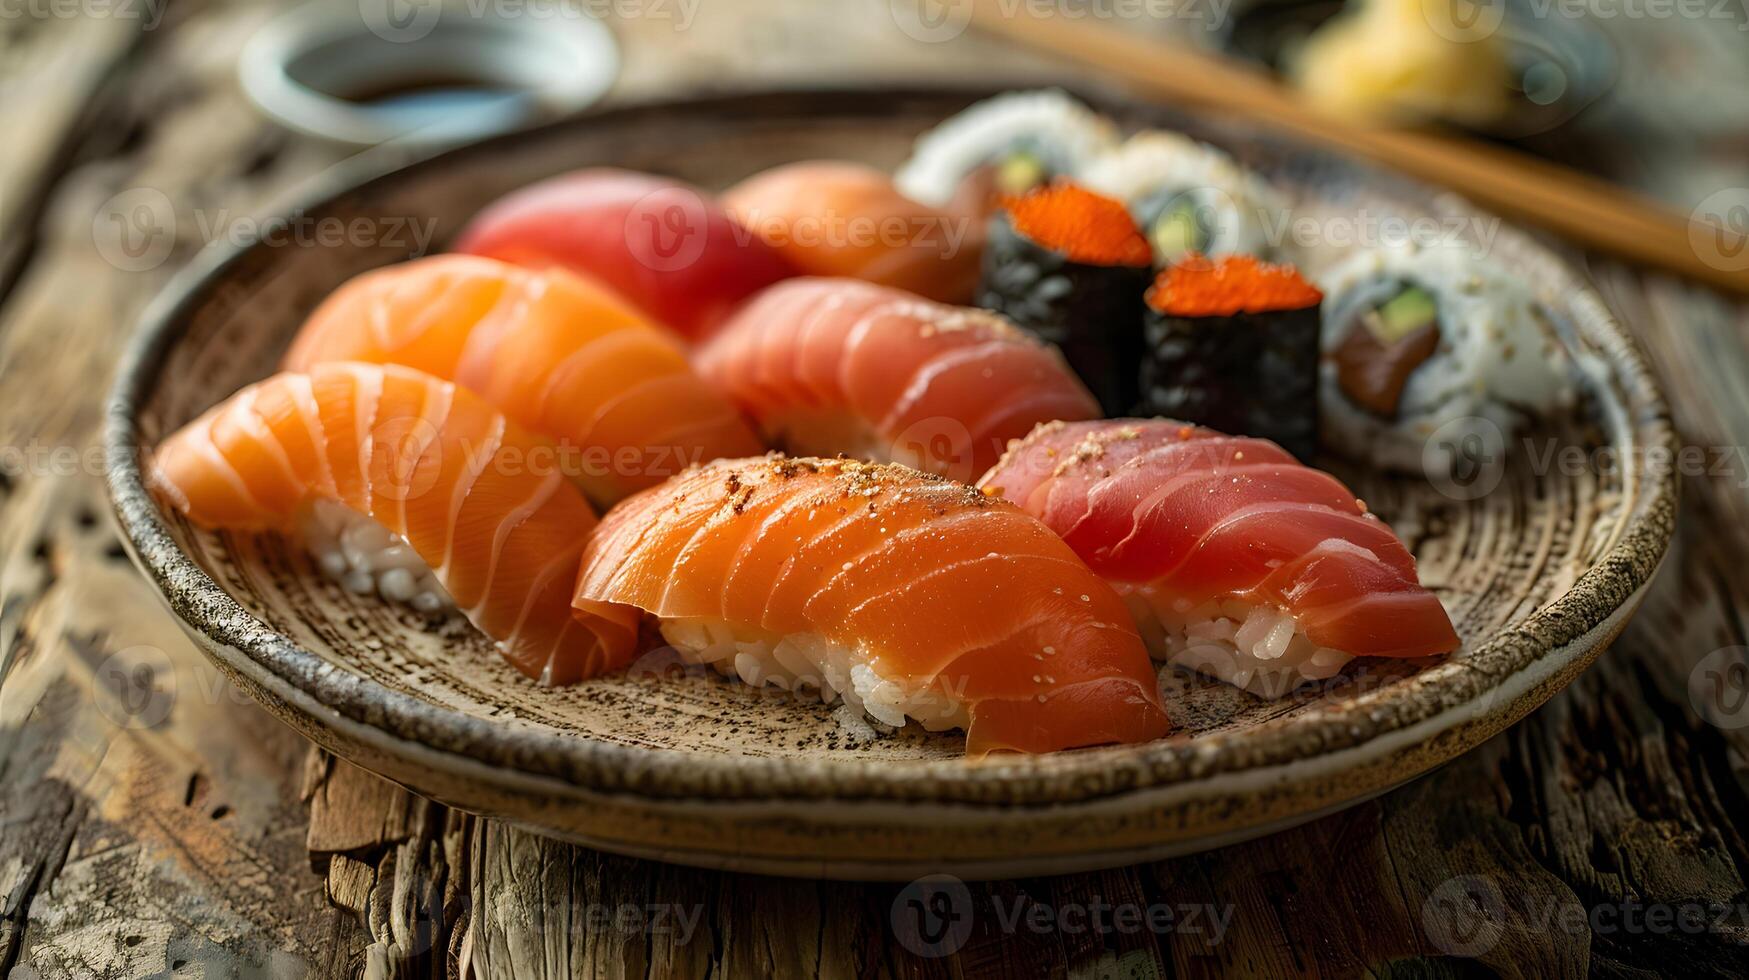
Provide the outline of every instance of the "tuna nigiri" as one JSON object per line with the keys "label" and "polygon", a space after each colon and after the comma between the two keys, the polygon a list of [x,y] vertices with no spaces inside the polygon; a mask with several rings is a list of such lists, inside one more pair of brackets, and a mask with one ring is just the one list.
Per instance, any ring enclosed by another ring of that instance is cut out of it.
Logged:
{"label": "tuna nigiri", "polygon": [[776,251],[735,222],[706,193],[678,181],[615,169],[589,169],[548,179],[511,193],[483,210],[463,231],[453,247],[458,251],[497,258],[533,268],[560,266],[599,279],[649,316],[687,338],[704,338],[743,298],[794,272]]}
{"label": "tuna nigiri", "polygon": [[980,201],[975,209],[969,201],[939,209],[903,197],[885,172],[860,164],[832,161],[805,161],[775,168],[752,177],[725,192],[722,203],[741,224],[757,233],[804,275],[852,277],[895,287],[943,302],[966,303],[972,298],[978,279],[984,232]]}
{"label": "tuna nigiri", "polygon": [[695,375],[679,343],[604,288],[558,268],[531,271],[486,258],[446,255],[400,264],[358,276],[333,293],[306,322],[284,360],[286,370],[303,371],[318,363],[344,361],[403,364],[464,385],[521,424],[560,443],[566,454],[565,468],[592,500],[603,507],[703,460],[760,452],[763,447],[736,409]]}
{"label": "tuna nigiri", "polygon": [[899,465],[772,457],[715,462],[630,499],[608,514],[585,550],[574,603],[585,617],[620,618],[628,608],[649,614],[681,656],[752,683],[815,692],[896,727],[913,718],[932,730],[966,728],[969,755],[1001,750],[1030,752],[1158,738],[1168,726],[1147,654],[1119,598],[1051,530],[1005,501]]}
{"label": "tuna nigiri", "polygon": [[1154,656],[1207,673],[1266,696],[1281,696],[1298,683],[1333,676],[1353,657],[1421,658],[1456,650],[1460,642],[1444,608],[1419,582],[1414,559],[1399,539],[1334,477],[1303,465],[1271,441],[1232,437],[1165,418],[1045,424],[1014,446],[979,483],[986,492],[1007,497],[1052,528],[1126,599]]}
{"label": "tuna nigiri", "polygon": [[583,542],[597,522],[589,503],[561,474],[538,463],[547,444],[454,384],[403,367],[333,363],[314,367],[308,374],[283,373],[246,388],[162,441],[151,457],[150,482],[173,507],[203,528],[300,532],[324,569],[356,591],[374,590],[432,611],[453,601],[521,672],[549,683],[566,683],[626,664],[634,649],[637,620],[625,611],[603,610],[584,621],[573,616],[570,600]]}
{"label": "tuna nigiri", "polygon": [[773,286],[751,301],[696,357],[700,373],[758,422],[769,441],[800,453],[895,461],[968,482],[995,462],[1007,444],[1046,420],[1098,418],[1098,405],[1055,349],[986,311],[942,305],[893,289],[853,280],[797,279]]}

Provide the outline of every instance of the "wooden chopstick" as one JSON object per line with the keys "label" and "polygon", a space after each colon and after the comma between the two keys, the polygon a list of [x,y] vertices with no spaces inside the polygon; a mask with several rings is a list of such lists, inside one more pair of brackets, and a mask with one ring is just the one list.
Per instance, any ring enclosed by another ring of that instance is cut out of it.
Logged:
{"label": "wooden chopstick", "polygon": [[985,32],[1066,57],[1120,77],[1153,96],[1239,114],[1339,150],[1361,156],[1457,191],[1491,210],[1538,225],[1584,245],[1749,296],[1749,260],[1732,261],[1745,246],[1740,233],[1687,217],[1617,185],[1516,151],[1458,137],[1351,124],[1300,102],[1264,73],[1179,43],[1115,30],[1083,18],[1036,16],[1011,0],[970,0],[971,25]]}

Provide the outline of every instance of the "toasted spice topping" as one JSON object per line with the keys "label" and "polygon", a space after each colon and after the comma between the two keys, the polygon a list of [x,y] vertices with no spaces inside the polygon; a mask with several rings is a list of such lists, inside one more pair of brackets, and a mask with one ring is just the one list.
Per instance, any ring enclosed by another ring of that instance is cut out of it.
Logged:
{"label": "toasted spice topping", "polygon": [[1059,179],[1023,195],[1002,197],[1000,205],[1016,231],[1039,246],[1061,253],[1073,261],[1091,265],[1145,267],[1152,264],[1152,249],[1122,202],[1093,192],[1068,181]]}
{"label": "toasted spice topping", "polygon": [[1192,252],[1182,260],[1160,271],[1146,297],[1149,306],[1159,313],[1180,317],[1219,316],[1303,309],[1322,302],[1322,293],[1289,264],[1273,265],[1247,255],[1234,255],[1211,259]]}
{"label": "toasted spice topping", "polygon": [[845,504],[864,509],[871,515],[878,513],[877,504],[921,504],[942,515],[956,509],[1010,506],[1007,501],[992,497],[979,489],[896,463],[874,463],[845,458],[791,457],[774,452],[763,457],[713,461],[704,468],[722,476],[707,485],[723,492],[722,503],[736,515],[744,513],[760,488],[811,477],[824,478],[830,482],[818,488],[817,506],[838,507],[838,513],[848,514]]}

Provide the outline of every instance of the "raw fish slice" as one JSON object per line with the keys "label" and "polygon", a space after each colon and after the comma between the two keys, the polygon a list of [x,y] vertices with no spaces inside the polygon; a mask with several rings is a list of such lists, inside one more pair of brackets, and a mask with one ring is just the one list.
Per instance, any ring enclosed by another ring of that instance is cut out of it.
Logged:
{"label": "raw fish slice", "polygon": [[530,271],[490,259],[450,255],[418,260],[360,275],[332,294],[305,323],[285,359],[286,370],[301,371],[323,362],[348,361],[403,364],[464,385],[523,425],[558,442],[565,453],[555,460],[597,504],[606,507],[630,493],[655,484],[694,463],[760,451],[762,446],[739,413],[694,374],[679,343],[608,290],[562,270]]}
{"label": "raw fish slice", "polygon": [[843,279],[795,279],[770,288],[750,302],[697,356],[699,373],[756,420],[769,439],[792,452],[851,456],[901,463],[967,481],[995,462],[1007,444],[1046,420],[1096,418],[1099,407],[1055,351],[986,311],[940,305],[894,289]]}
{"label": "raw fish slice", "polygon": [[[1300,503],[1316,514],[1326,510],[1359,519],[1363,513],[1352,493],[1327,474],[1295,464],[1264,463],[1212,468],[1186,473],[1154,473],[1147,464],[1158,457],[1148,453],[1090,490],[1086,514],[1069,526],[1063,536],[1101,575],[1137,581],[1164,577],[1198,548],[1211,544],[1207,537],[1219,524],[1232,519],[1237,510],[1265,500],[1270,507]],[[1376,545],[1393,549],[1413,575],[1413,564],[1388,530],[1373,519],[1352,530]]]}
{"label": "raw fish slice", "polygon": [[1122,601],[1047,528],[1004,501],[906,467],[849,461],[768,457],[712,463],[631,499],[607,516],[585,550],[575,603],[586,618],[636,609],[655,617],[665,637],[688,657],[746,679],[839,697],[887,724],[916,720],[933,729],[964,727],[969,755],[1002,749],[1029,752],[1158,738],[1168,729],[1152,669]]}
{"label": "raw fish slice", "polygon": [[644,314],[691,340],[706,338],[742,299],[795,272],[778,252],[732,220],[722,208],[702,192],[683,183],[646,174],[610,169],[589,169],[552,178],[517,191],[488,206],[460,233],[455,250],[495,258],[533,269],[562,267],[604,283]]}
{"label": "raw fish slice", "polygon": [[744,180],[723,195],[723,204],[742,225],[757,233],[803,275],[853,278],[901,289],[945,303],[969,303],[977,284],[984,237],[983,202],[969,197],[939,208],[912,201],[899,192],[886,172],[862,164],[837,161],[805,161],[777,167]]}
{"label": "raw fish slice", "polygon": [[1296,463],[1291,455],[1268,441],[1232,437],[1165,418],[1045,424],[1013,447],[979,484],[988,492],[1010,498],[1041,519],[1125,597],[1153,654],[1274,697],[1303,682],[1329,677],[1353,656],[1425,657],[1454,651],[1461,643],[1439,599],[1420,585],[1413,557],[1391,530],[1332,476]]}
{"label": "raw fish slice", "polygon": [[1355,550],[1353,546],[1336,538],[1318,545],[1301,559],[1283,564],[1258,586],[1257,593],[1276,596],[1281,604],[1291,604],[1307,636],[1323,647],[1337,646],[1357,656],[1413,658],[1447,652],[1448,637],[1436,629],[1417,635],[1394,627],[1395,623],[1423,619],[1435,622],[1446,615],[1436,597],[1386,563],[1356,552],[1361,561],[1344,560],[1338,553]]}
{"label": "raw fish slice", "polygon": [[[546,443],[456,385],[404,367],[351,363],[315,365],[308,374],[283,373],[245,389],[164,440],[152,454],[152,485],[191,521],[203,527],[291,532],[311,529],[342,509],[374,533],[382,551],[412,548],[421,574],[432,575],[474,625],[496,640],[505,657],[522,672],[550,683],[568,683],[625,664],[633,652],[637,620],[628,612],[605,611],[584,623],[575,621],[569,602],[579,555],[597,519],[586,500],[561,474],[529,465]],[[416,581],[404,559],[392,556],[394,567]],[[392,591],[384,574],[382,592]]]}
{"label": "raw fish slice", "polygon": [[1085,512],[1085,490],[1130,458],[1157,447],[1177,445],[1188,440],[1215,438],[1219,433],[1189,425],[1174,428],[1154,425],[1071,426],[1060,420],[1039,425],[1024,440],[1008,448],[1001,461],[1001,487],[986,485],[985,489],[1020,503],[1027,510],[1041,514],[1044,507],[1080,507],[1075,516]]}

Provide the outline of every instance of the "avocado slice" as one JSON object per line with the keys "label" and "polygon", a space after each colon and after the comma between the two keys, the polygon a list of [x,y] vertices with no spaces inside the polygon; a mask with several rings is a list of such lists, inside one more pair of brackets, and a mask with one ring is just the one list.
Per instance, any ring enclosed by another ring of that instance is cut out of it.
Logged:
{"label": "avocado slice", "polygon": [[1438,303],[1433,295],[1418,286],[1407,286],[1397,295],[1364,316],[1364,323],[1380,342],[1388,345],[1397,343],[1424,327],[1436,324],[1438,316]]}

